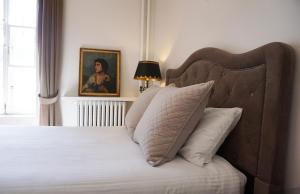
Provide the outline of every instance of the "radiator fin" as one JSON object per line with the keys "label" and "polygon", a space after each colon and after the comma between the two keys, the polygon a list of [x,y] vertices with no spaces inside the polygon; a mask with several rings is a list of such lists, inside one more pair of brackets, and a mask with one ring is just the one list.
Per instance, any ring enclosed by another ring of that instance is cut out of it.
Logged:
{"label": "radiator fin", "polygon": [[120,126],[124,126],[126,109],[126,102],[124,101],[103,101],[92,100],[88,101],[78,101],[77,104],[77,125],[80,127],[107,127]]}

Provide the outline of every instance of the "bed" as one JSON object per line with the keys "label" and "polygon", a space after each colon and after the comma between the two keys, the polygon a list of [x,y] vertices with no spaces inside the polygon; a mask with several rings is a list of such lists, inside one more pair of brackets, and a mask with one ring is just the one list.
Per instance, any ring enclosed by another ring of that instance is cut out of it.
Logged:
{"label": "bed", "polygon": [[236,194],[245,192],[259,194],[280,193],[283,182],[285,147],[288,124],[291,91],[293,78],[293,51],[289,46],[282,43],[272,43],[246,53],[237,55],[214,48],[204,48],[193,53],[178,69],[168,70],[166,76],[166,84],[173,83],[180,87],[208,81],[215,80],[215,87],[214,92],[209,102],[209,106],[216,107],[243,107],[243,115],[239,123],[227,139],[212,162],[204,167],[195,166],[178,156],[174,160],[159,167],[152,167],[146,163],[137,144],[132,142],[125,128],[103,128],[29,127],[19,128],[13,127],[0,129],[0,194],[91,194],[100,193],[213,193],[229,193]]}
{"label": "bed", "polygon": [[216,193],[228,193],[239,194],[244,187],[247,178],[221,157],[216,157],[213,162],[208,165],[204,168],[200,168],[178,157],[173,161],[158,168],[151,167],[145,160],[138,145],[132,142],[128,134],[126,128],[75,128],[57,127],[53,128],[45,127],[39,128],[10,128],[1,133],[0,149],[3,156],[6,156],[0,160],[0,194],[63,194],[72,193],[88,194],[109,193],[113,194],[120,193],[135,193],[139,194],[148,193],[201,193],[205,194]]}

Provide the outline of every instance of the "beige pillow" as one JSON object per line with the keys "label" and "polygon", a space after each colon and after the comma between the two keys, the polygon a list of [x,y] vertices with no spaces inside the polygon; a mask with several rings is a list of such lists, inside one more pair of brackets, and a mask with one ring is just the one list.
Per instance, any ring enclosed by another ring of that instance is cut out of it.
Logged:
{"label": "beige pillow", "polygon": [[137,125],[140,120],[146,109],[150,103],[152,99],[157,93],[160,89],[161,88],[157,86],[153,86],[149,88],[142,93],[132,105],[128,111],[125,117],[125,125],[131,137],[132,137],[135,129]]}
{"label": "beige pillow", "polygon": [[139,143],[148,163],[155,167],[173,159],[178,151],[195,128],[203,114],[204,109],[207,103],[214,81],[209,81],[209,82],[181,88],[171,87],[166,87],[160,90],[155,96],[147,108],[144,114],[138,124],[134,133],[134,140]]}

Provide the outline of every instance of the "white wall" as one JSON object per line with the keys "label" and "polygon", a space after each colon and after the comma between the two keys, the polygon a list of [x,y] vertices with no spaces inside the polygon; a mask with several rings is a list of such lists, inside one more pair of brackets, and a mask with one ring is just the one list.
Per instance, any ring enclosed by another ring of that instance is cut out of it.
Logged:
{"label": "white wall", "polygon": [[[111,49],[121,50],[121,96],[135,96],[138,91],[138,82],[132,79],[139,59],[140,43],[140,26],[141,0],[65,0],[64,9],[63,46],[62,69],[62,79],[60,89],[60,96],[78,96],[79,60],[79,51],[80,47],[94,48]],[[61,106],[63,124],[69,123],[76,118],[68,102],[62,101]],[[58,124],[62,123],[59,118]]]}
{"label": "white wall", "polygon": [[[153,0],[152,42],[152,57],[157,60],[161,61],[163,69],[171,68],[175,68],[181,65],[186,58],[193,52],[198,49],[209,46],[221,48],[234,53],[246,52],[270,42],[276,41],[280,41],[288,43],[296,49],[298,58],[300,58],[300,0],[192,0]],[[292,128],[290,133],[287,184],[288,187],[300,187],[300,121],[298,118],[300,114],[300,86],[299,84],[300,68],[297,67],[296,74],[296,82],[293,108]]]}

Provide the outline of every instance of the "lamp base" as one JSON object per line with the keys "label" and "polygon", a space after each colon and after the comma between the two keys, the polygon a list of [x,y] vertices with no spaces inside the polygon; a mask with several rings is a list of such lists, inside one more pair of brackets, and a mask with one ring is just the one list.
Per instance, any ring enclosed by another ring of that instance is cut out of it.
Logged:
{"label": "lamp base", "polygon": [[147,80],[146,79],[145,84],[141,85],[140,88],[140,93],[144,92],[148,87],[149,89],[149,80]]}

